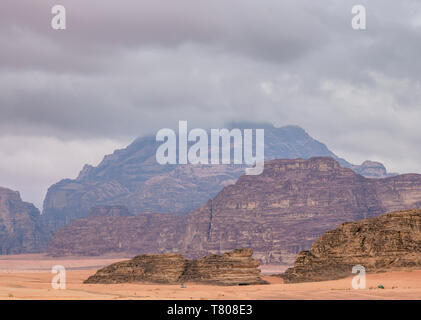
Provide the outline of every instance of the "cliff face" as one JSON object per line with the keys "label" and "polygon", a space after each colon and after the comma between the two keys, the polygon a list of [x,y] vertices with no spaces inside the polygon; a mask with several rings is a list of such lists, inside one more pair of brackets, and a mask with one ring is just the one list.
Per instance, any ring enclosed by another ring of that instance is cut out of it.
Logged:
{"label": "cliff face", "polygon": [[110,283],[143,282],[164,283],[173,284],[178,283],[191,282],[221,285],[238,285],[261,284],[267,283],[259,277],[260,272],[257,268],[259,267],[259,262],[251,258],[253,251],[250,249],[238,249],[221,255],[212,255],[196,260],[190,260],[184,259],[182,255],[176,254],[146,255],[139,255],[128,261],[119,262],[98,270],[96,274],[88,278],[84,283]]}
{"label": "cliff face", "polygon": [[404,175],[382,179],[368,179],[340,166],[338,162],[331,158],[313,158],[306,160],[275,160],[266,162],[264,172],[258,176],[243,176],[233,185],[225,187],[217,196],[186,216],[163,215],[159,214],[120,218],[82,219],[58,231],[51,242],[49,252],[54,255],[73,254],[94,254],[123,251],[148,253],[157,252],[180,252],[192,259],[211,253],[220,253],[240,247],[251,247],[254,251],[254,256],[264,263],[275,263],[292,264],[299,251],[309,249],[312,243],[326,231],[346,221],[356,221],[364,218],[377,216],[384,212],[409,208],[421,207],[421,175]]}
{"label": "cliff face", "polygon": [[309,160],[277,160],[266,162],[264,174],[257,176],[242,176],[235,185],[228,186],[204,206],[192,212],[189,217],[185,241],[185,251],[193,255],[205,252],[218,252],[232,249],[238,246],[251,246],[254,250],[255,256],[265,263],[282,263],[289,264],[293,262],[297,253],[310,247],[313,241],[326,231],[345,221],[354,221],[369,217],[374,217],[384,212],[408,208],[417,207],[421,196],[421,175],[405,175],[382,179],[368,179],[356,174],[352,170],[338,166],[338,162],[330,158],[313,158]]}
{"label": "cliff face", "polygon": [[[97,167],[85,166],[77,178],[73,180],[67,179],[61,181],[50,187],[44,202],[43,218],[53,231],[60,227],[68,224],[76,219],[84,217],[89,208],[96,205],[124,205],[134,214],[146,212],[169,213],[186,213],[200,207],[209,199],[213,197],[226,186],[233,184],[244,172],[244,168],[238,165],[159,165],[156,161],[156,149],[160,145],[153,136],[138,139],[125,149],[116,151],[111,155],[107,155]],[[229,127],[240,128],[265,128],[265,160],[278,159],[308,158],[316,156],[328,156],[337,159],[343,166],[352,167],[357,172],[367,176],[384,177],[387,173],[381,164],[354,166],[336,156],[323,144],[313,139],[301,128],[294,126],[278,128],[268,125],[240,124]]]}
{"label": "cliff face", "polygon": [[340,278],[352,275],[352,267],[358,265],[364,266],[367,272],[386,271],[421,267],[421,210],[410,210],[381,215],[376,218],[370,218],[351,223],[345,223],[327,232],[313,243],[310,251],[303,251],[299,253],[293,268],[288,269],[282,276],[287,282],[321,281]]}
{"label": "cliff face", "polygon": [[135,216],[130,215],[126,207],[118,206],[112,206],[98,207],[100,206],[91,209],[87,217],[76,221],[70,225],[62,228],[56,232],[50,242],[48,249],[48,253],[53,256],[80,255],[95,256],[107,253],[118,253],[122,252],[131,254],[148,253],[175,252],[179,251],[186,226],[186,217],[169,214],[146,214]]}
{"label": "cliff face", "polygon": [[43,252],[47,249],[48,240],[50,235],[42,223],[39,210],[33,205],[22,201],[18,192],[0,187],[0,255],[12,254]]}

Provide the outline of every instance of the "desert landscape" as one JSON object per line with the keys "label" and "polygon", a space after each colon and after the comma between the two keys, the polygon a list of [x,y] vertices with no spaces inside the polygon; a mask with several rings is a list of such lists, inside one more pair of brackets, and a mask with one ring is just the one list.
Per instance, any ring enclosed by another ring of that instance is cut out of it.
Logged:
{"label": "desert landscape", "polygon": [[197,300],[223,300],[218,315],[243,315],[242,310],[225,300],[415,300],[421,300],[421,150],[420,146],[421,94],[421,1],[407,0],[398,1],[370,0],[370,6],[349,1],[267,0],[245,2],[236,0],[190,1],[100,1],[71,0],[59,5],[50,1],[2,0],[0,8],[0,300],[36,300],[166,300],[175,306],[163,311],[166,316],[185,315],[195,308],[176,306],[175,300],[189,300],[189,304],[208,304]]}
{"label": "desert landscape", "polygon": [[[115,300],[122,299],[133,299],[152,300],[156,299],[197,300],[204,299],[221,300],[238,299],[242,300],[267,299],[275,300],[280,299],[421,299],[421,270],[387,272],[367,275],[367,289],[353,290],[351,283],[352,277],[338,280],[306,283],[285,284],[281,278],[269,274],[281,272],[285,269],[278,266],[262,266],[262,278],[270,283],[266,285],[234,286],[221,286],[186,283],[184,289],[179,285],[151,284],[140,283],[120,284],[84,284],[83,281],[96,272],[98,268],[114,262],[124,260],[124,257],[110,257],[104,256],[92,258],[80,257],[69,257],[61,259],[53,259],[44,255],[17,255],[0,258],[0,299],[6,300],[11,299],[107,299]],[[60,264],[66,267],[66,290],[54,290],[51,285],[52,278],[51,267]],[[377,288],[383,284],[384,289]]]}

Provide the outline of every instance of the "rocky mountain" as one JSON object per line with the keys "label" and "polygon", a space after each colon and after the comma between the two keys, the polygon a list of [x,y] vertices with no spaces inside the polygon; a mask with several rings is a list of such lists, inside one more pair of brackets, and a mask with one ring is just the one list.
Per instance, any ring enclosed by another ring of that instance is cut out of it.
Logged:
{"label": "rocky mountain", "polygon": [[44,252],[47,248],[48,241],[50,237],[50,234],[42,223],[39,210],[34,205],[22,201],[19,192],[0,187],[0,255],[27,253]]}
{"label": "rocky mountain", "polygon": [[421,210],[409,210],[385,214],[375,218],[369,218],[350,223],[343,223],[335,229],[328,231],[315,241],[310,250],[300,252],[295,262],[294,267],[287,270],[282,276],[286,282],[323,281],[351,276],[353,266],[360,265],[364,267],[367,272],[375,272],[417,268],[421,268]]}
{"label": "rocky mountain", "polygon": [[122,253],[133,254],[150,253],[179,252],[186,227],[186,216],[182,216],[171,214],[156,214],[150,213],[134,216],[129,213],[127,207],[115,206],[97,206],[88,211],[87,217],[75,221],[71,224],[60,229],[52,238],[48,250],[49,254],[55,256],[76,255],[95,256],[108,253]]}
{"label": "rocky mountain", "polygon": [[[90,207],[97,205],[124,205],[134,214],[149,212],[182,214],[198,208],[209,199],[213,197],[226,186],[233,184],[244,172],[244,167],[240,165],[159,165],[156,160],[156,151],[161,142],[156,142],[155,136],[147,136],[136,140],[126,148],[121,150],[116,150],[113,154],[105,156],[102,162],[96,167],[86,165],[76,179],[64,179],[50,187],[44,201],[43,218],[52,230],[68,224],[72,221],[85,216]],[[229,126],[227,128],[265,128],[265,160],[278,159],[310,158],[316,156],[326,156],[336,158],[341,165],[352,168],[356,172],[367,176],[380,178],[388,175],[382,163],[367,162],[360,166],[353,165],[338,157],[334,154],[323,144],[313,139],[302,129],[296,126],[289,126],[278,128],[266,124],[260,125],[243,123]]]}
{"label": "rocky mountain", "polygon": [[403,175],[380,179],[369,179],[357,174],[350,169],[342,167],[333,158],[312,158],[308,160],[275,160],[266,162],[264,172],[258,176],[241,176],[235,185],[227,186],[214,198],[198,209],[189,214],[184,247],[185,251],[191,254],[206,252],[221,252],[237,247],[252,247],[256,257],[265,263],[277,263],[292,264],[298,251],[309,249],[313,241],[326,231],[343,222],[354,221],[369,217],[374,217],[384,212],[417,207],[421,207],[421,175]]}
{"label": "rocky mountain", "polygon": [[381,213],[410,208],[421,207],[421,175],[411,174],[379,179],[366,178],[347,168],[341,167],[337,160],[326,157],[319,157],[308,159],[292,159],[274,160],[266,162],[264,172],[258,176],[241,176],[235,184],[227,186],[211,200],[187,215],[156,214],[140,215],[133,217],[109,218],[105,217],[80,219],[58,231],[52,240],[48,252],[53,255],[94,254],[110,252],[135,252],[146,253],[179,252],[190,258],[196,258],[211,253],[217,254],[240,247],[249,247],[254,249],[254,257],[265,263],[292,264],[299,251],[309,249],[314,240],[318,238],[326,231],[344,222],[377,216]]}
{"label": "rocky mountain", "polygon": [[263,284],[267,283],[260,278],[259,262],[251,257],[254,252],[250,249],[238,249],[219,255],[211,255],[195,260],[188,260],[179,254],[139,255],[128,261],[119,262],[98,270],[96,274],[88,278],[84,283],[115,283],[138,282],[166,283],[171,284],[191,282],[218,285],[240,285]]}

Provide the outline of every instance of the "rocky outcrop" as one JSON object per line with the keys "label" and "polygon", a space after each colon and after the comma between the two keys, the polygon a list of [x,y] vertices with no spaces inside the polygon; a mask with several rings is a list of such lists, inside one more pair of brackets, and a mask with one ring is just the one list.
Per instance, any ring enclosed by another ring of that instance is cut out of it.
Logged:
{"label": "rocky outcrop", "polygon": [[[156,142],[155,136],[148,136],[136,140],[125,149],[115,151],[113,154],[105,156],[102,162],[96,167],[86,165],[75,180],[65,179],[50,187],[44,202],[43,218],[53,231],[79,218],[83,218],[88,210],[94,205],[125,205],[134,215],[146,212],[169,213],[186,213],[198,208],[209,199],[213,197],[226,186],[233,184],[244,172],[244,167],[237,165],[159,165],[156,160],[156,151],[161,142]],[[241,123],[229,126],[229,128],[265,128],[265,160],[278,159],[310,158],[316,156],[326,156],[335,158],[344,166],[353,168],[356,172],[369,176],[381,177],[387,174],[383,168],[379,170],[369,168],[365,165],[361,166],[354,166],[334,154],[323,144],[313,139],[301,128],[294,126],[289,126],[278,128],[266,124],[262,125]]]}
{"label": "rocky outcrop", "polygon": [[22,201],[19,192],[0,187],[0,255],[10,254],[31,253],[42,252],[46,250],[50,234],[42,223],[39,210],[34,205]]}
{"label": "rocky outcrop", "polygon": [[115,283],[138,282],[164,283],[171,284],[190,282],[220,285],[240,285],[263,284],[267,283],[260,278],[259,262],[251,258],[253,251],[250,249],[239,249],[220,255],[212,255],[196,260],[185,260],[181,254],[149,254],[139,255],[128,261],[119,262],[98,270],[96,274],[88,278],[84,283]]}
{"label": "rocky outcrop", "polygon": [[240,247],[251,247],[254,251],[254,257],[264,263],[292,265],[299,251],[309,249],[312,243],[325,232],[344,222],[356,221],[368,217],[375,217],[384,212],[421,207],[421,175],[404,175],[380,179],[368,179],[347,168],[342,168],[335,159],[322,157],[309,159],[277,160],[266,162],[264,172],[258,176],[243,176],[233,185],[227,186],[214,198],[187,215],[155,214],[110,218],[88,218],[79,220],[57,232],[49,245],[49,253],[55,255],[91,255],[116,252],[159,253],[169,252],[182,254],[189,258],[197,258],[211,253],[218,254]]}
{"label": "rocky outcrop", "polygon": [[421,210],[409,210],[385,214],[375,218],[370,218],[351,223],[345,223],[333,230],[328,231],[315,241],[310,250],[300,252],[295,262],[294,267],[287,270],[282,276],[286,282],[294,282],[317,281],[336,279],[352,275],[353,266],[360,265],[364,267],[367,272],[373,272],[421,268]]}
{"label": "rocky outcrop", "polygon": [[116,283],[141,282],[164,283],[177,283],[183,274],[187,263],[187,261],[181,254],[142,254],[144,255],[139,255],[130,260],[114,263],[97,271],[94,275],[89,277],[84,283],[103,283],[107,284]]}
{"label": "rocky outcrop", "polygon": [[189,261],[183,274],[179,281],[186,282],[195,282],[211,284],[226,285],[238,285],[261,284],[266,283],[259,277],[260,271],[258,268],[260,264],[257,260],[251,258],[253,253],[251,248],[245,249],[238,249],[219,255],[214,254],[195,260]]}

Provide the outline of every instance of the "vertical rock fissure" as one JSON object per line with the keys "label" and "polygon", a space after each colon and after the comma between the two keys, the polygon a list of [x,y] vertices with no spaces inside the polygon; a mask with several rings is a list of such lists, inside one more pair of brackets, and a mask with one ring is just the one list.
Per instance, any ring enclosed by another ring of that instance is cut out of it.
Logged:
{"label": "vertical rock fissure", "polygon": [[213,213],[212,200],[210,200],[210,204],[209,217],[209,224],[207,236],[207,241],[211,240],[210,239],[211,232],[212,226]]}

